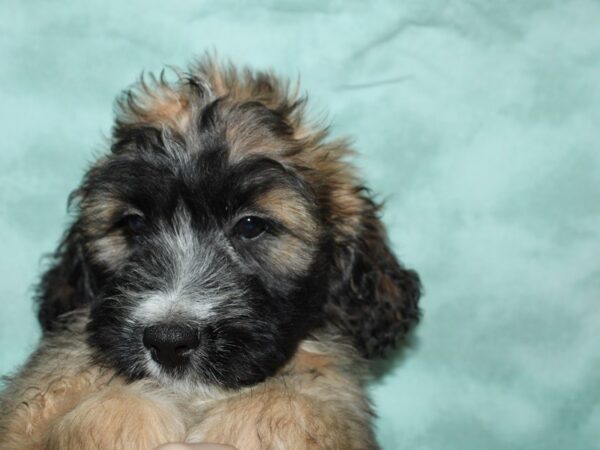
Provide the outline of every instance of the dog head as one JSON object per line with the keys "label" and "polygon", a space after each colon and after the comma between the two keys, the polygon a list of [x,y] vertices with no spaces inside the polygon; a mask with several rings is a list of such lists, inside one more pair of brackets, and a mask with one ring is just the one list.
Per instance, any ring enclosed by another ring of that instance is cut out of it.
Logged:
{"label": "dog head", "polygon": [[327,140],[327,130],[305,121],[304,100],[271,74],[225,67],[207,59],[173,82],[153,78],[140,82],[119,99],[110,152],[92,166],[73,195],[79,213],[56,253],[52,267],[45,274],[39,287],[39,318],[45,331],[56,329],[64,313],[83,306],[90,306],[89,342],[100,361],[133,378],[152,376],[169,383],[177,380],[233,388],[256,383],[276,372],[292,356],[299,342],[315,329],[329,325],[350,338],[366,357],[378,356],[397,342],[418,319],[419,280],[415,272],[403,268],[390,250],[377,207],[345,158],[349,151],[346,141]]}

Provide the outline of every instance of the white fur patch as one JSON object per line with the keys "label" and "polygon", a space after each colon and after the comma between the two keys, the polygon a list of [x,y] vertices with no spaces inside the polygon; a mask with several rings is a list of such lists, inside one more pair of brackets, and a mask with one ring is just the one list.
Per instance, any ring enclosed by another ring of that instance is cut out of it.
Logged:
{"label": "white fur patch", "polygon": [[243,291],[234,284],[230,274],[224,269],[225,263],[207,245],[201,246],[191,224],[191,220],[187,212],[182,208],[178,208],[174,227],[165,227],[160,237],[162,246],[167,255],[163,275],[158,279],[153,279],[153,284],[159,287],[154,290],[140,293],[124,293],[139,297],[133,314],[135,320],[148,325],[161,322],[176,321],[202,322],[214,316],[216,307],[243,295]]}

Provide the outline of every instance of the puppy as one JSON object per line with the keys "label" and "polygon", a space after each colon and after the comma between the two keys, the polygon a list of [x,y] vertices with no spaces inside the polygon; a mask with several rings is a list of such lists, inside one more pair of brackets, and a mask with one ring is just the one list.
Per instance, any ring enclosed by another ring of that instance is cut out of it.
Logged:
{"label": "puppy", "polygon": [[206,57],[171,83],[162,77],[143,80],[120,97],[109,151],[87,171],[80,187],[71,195],[78,211],[38,288],[39,320],[44,332],[39,348],[17,374],[8,379],[0,400],[0,447],[4,449],[151,449],[168,441],[218,442],[244,449],[377,449],[372,426],[373,413],[364,389],[369,362],[396,344],[419,319],[420,282],[416,273],[401,266],[391,251],[375,204],[346,159],[350,151],[346,140],[328,140],[326,128],[305,120],[305,99],[270,73],[239,70]]}

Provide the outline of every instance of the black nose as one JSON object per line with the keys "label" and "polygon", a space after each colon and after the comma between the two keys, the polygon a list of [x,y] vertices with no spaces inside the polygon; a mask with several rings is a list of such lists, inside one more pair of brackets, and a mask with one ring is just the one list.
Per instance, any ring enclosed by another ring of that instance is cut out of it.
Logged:
{"label": "black nose", "polygon": [[172,367],[181,366],[187,363],[190,353],[200,344],[198,333],[194,328],[176,325],[156,325],[144,329],[143,343],[150,351],[153,359],[160,364],[167,367]]}

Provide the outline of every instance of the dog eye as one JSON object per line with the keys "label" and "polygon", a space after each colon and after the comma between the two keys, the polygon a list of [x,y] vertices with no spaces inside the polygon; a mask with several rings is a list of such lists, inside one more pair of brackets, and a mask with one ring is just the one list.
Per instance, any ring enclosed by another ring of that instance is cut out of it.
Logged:
{"label": "dog eye", "polygon": [[253,239],[261,235],[267,228],[267,223],[262,219],[258,217],[252,216],[242,218],[236,225],[235,228],[235,232],[240,236],[245,239]]}
{"label": "dog eye", "polygon": [[144,217],[138,214],[129,214],[123,218],[122,222],[127,229],[134,234],[138,234],[142,232],[145,227],[146,223]]}

